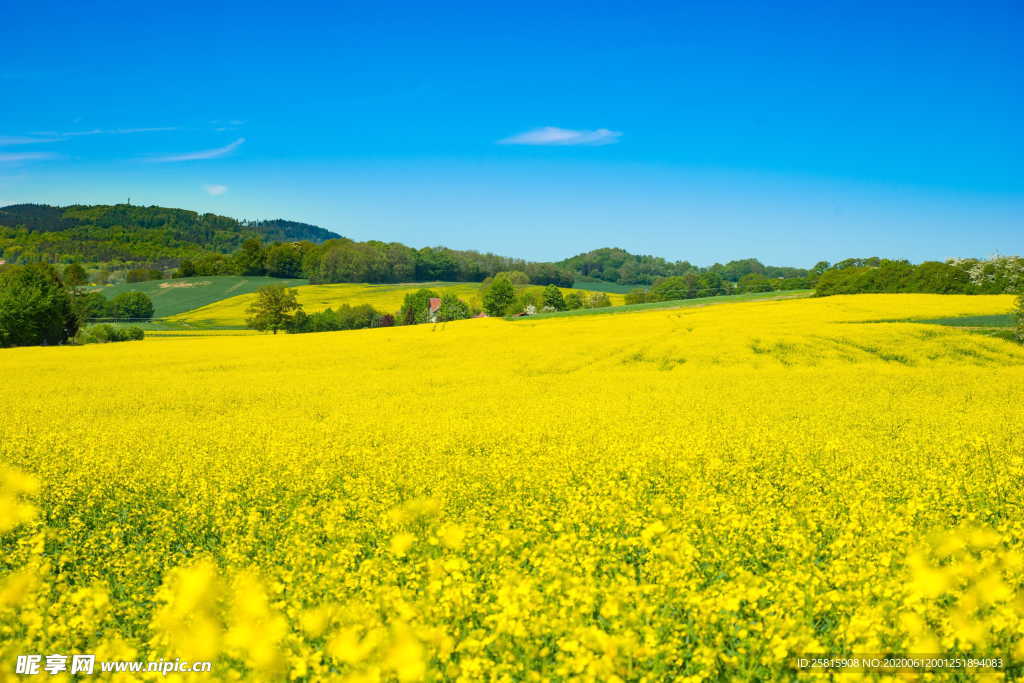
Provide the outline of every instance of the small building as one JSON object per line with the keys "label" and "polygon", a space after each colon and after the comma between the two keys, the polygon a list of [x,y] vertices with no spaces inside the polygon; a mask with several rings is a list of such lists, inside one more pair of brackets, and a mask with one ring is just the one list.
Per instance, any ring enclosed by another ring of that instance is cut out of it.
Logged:
{"label": "small building", "polygon": [[431,297],[429,300],[429,318],[430,322],[435,323],[438,321],[438,314],[441,307],[441,299],[436,297]]}

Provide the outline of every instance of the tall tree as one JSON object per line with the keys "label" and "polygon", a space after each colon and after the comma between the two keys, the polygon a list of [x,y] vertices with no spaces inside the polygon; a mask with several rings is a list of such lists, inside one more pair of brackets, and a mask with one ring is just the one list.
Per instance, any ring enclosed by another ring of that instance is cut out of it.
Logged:
{"label": "tall tree", "polygon": [[72,296],[54,268],[47,264],[35,263],[28,265],[11,267],[0,272],[0,346],[50,345],[64,343],[78,331],[79,322]]}
{"label": "tall tree", "polygon": [[549,307],[557,311],[566,310],[566,302],[560,289],[555,284],[550,284],[545,287],[543,295],[543,303],[544,307]]}
{"label": "tall tree", "polygon": [[271,330],[275,335],[279,329],[284,329],[293,323],[295,312],[301,310],[301,306],[297,301],[297,290],[287,288],[282,285],[269,285],[259,289],[256,293],[256,298],[247,310],[248,315],[247,324],[250,328],[262,331]]}
{"label": "tall tree", "polygon": [[483,305],[485,310],[489,316],[504,316],[509,306],[515,301],[515,292],[512,284],[507,277],[502,275],[495,278],[486,289],[483,294]]}

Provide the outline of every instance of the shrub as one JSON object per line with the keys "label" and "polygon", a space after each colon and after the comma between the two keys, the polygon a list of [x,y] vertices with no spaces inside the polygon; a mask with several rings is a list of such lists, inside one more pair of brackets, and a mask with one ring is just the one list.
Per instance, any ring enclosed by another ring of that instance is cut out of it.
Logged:
{"label": "shrub", "polygon": [[353,306],[343,304],[336,310],[329,308],[323,311],[307,314],[300,309],[295,314],[291,323],[286,328],[289,333],[303,333],[333,331],[393,326],[394,322],[393,316],[381,314],[368,304]]}
{"label": "shrub", "polygon": [[584,304],[586,308],[598,308],[609,307],[612,305],[610,300],[606,293],[600,292],[593,292],[586,297]]}
{"label": "shrub", "polygon": [[138,326],[118,326],[104,323],[90,326],[80,329],[74,338],[74,343],[81,345],[95,343],[106,343],[141,340],[145,338],[144,330]]}
{"label": "shrub", "polygon": [[624,298],[627,305],[634,304],[645,303],[648,299],[647,292],[642,289],[634,289],[627,293],[626,293]]}
{"label": "shrub", "polygon": [[149,268],[137,268],[128,271],[126,275],[126,282],[133,283],[163,279],[163,274],[160,270]]}
{"label": "shrub", "polygon": [[197,272],[196,265],[191,261],[186,259],[181,261],[178,268],[173,275],[174,278],[183,278],[196,276]]}
{"label": "shrub", "polygon": [[584,303],[582,295],[578,292],[574,291],[565,296],[565,302],[567,310],[574,310],[582,308]]}
{"label": "shrub", "polygon": [[1022,343],[1024,343],[1024,294],[1021,294],[1018,298],[1016,312],[1016,338]]}

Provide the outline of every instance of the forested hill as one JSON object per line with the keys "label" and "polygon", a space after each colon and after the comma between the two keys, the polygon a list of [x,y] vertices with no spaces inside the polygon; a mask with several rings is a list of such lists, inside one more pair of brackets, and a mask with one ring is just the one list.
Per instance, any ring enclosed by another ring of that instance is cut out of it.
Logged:
{"label": "forested hill", "polygon": [[768,266],[753,258],[731,261],[726,264],[717,264],[707,267],[699,267],[687,261],[669,261],[661,257],[633,254],[619,248],[600,248],[568,258],[555,264],[575,272],[583,277],[626,285],[649,285],[661,278],[666,277],[706,274],[724,280],[735,282],[746,276],[751,275],[773,279],[790,279],[807,277],[812,273],[806,269],[790,267]]}
{"label": "forested hill", "polygon": [[232,253],[247,239],[257,238],[264,242],[293,241],[304,240],[319,243],[340,236],[321,227],[282,219],[245,222],[214,214],[154,206],[112,205],[76,205],[61,207],[32,204],[20,204],[0,208],[0,251],[7,260],[36,260],[57,261],[71,259],[97,263],[114,261],[165,264],[211,252]]}

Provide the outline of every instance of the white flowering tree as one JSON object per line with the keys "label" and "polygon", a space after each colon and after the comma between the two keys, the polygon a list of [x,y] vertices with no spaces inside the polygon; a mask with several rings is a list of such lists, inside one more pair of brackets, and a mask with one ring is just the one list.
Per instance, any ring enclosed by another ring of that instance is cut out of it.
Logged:
{"label": "white flowering tree", "polygon": [[1003,256],[997,254],[988,259],[953,259],[948,262],[959,267],[967,273],[972,284],[980,291],[988,293],[1019,293],[1024,292],[1024,258],[1017,256]]}

